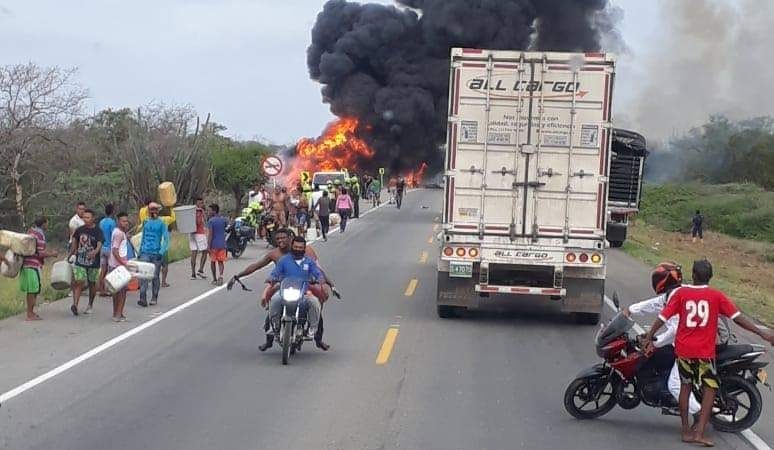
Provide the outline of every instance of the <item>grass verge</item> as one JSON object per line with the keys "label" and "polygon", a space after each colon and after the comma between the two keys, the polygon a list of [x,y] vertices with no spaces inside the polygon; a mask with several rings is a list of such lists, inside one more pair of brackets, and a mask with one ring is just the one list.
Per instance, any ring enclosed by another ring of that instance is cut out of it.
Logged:
{"label": "grass verge", "polygon": [[[20,313],[24,311],[26,307],[25,302],[25,295],[19,291],[18,283],[18,278],[10,278],[0,277],[0,319],[12,316]],[[49,284],[53,260],[49,260],[44,267],[42,275],[42,291],[38,298],[38,304],[46,302],[51,302],[62,298],[67,295],[67,291],[58,291],[53,289]],[[170,262],[175,262],[190,257],[190,253],[188,245],[188,234],[173,233],[169,251],[169,258]]]}
{"label": "grass verge", "polygon": [[684,275],[690,278],[690,269],[694,260],[707,257],[713,264],[714,272],[713,285],[727,293],[745,313],[769,325],[774,324],[774,263],[771,257],[774,253],[774,244],[766,242],[744,240],[713,232],[706,233],[704,243],[692,243],[690,235],[684,233],[667,231],[658,226],[651,225],[638,218],[630,224],[629,237],[624,246],[624,251],[652,266],[664,260],[674,260],[683,266]]}

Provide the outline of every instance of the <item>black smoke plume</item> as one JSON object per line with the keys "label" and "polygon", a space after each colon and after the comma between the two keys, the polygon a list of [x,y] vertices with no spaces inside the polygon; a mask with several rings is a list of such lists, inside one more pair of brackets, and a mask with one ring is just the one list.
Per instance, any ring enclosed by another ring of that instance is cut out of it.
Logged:
{"label": "black smoke plume", "polygon": [[332,113],[340,117],[357,117],[361,120],[358,132],[378,153],[373,161],[363,163],[370,167],[385,166],[393,170],[414,169],[423,161],[430,163],[430,170],[439,171],[442,155],[439,149],[445,138],[446,130],[450,48],[455,47],[520,50],[525,49],[552,51],[599,51],[601,34],[609,30],[608,0],[396,0],[403,8],[374,4],[363,4],[340,0],[329,0],[319,14],[312,32],[312,42],[307,51],[307,61],[311,78],[321,83],[323,100],[330,105]]}

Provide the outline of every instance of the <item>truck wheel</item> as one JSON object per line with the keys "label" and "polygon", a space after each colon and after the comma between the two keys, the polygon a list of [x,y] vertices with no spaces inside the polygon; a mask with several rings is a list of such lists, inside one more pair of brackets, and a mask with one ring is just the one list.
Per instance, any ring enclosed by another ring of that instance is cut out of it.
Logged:
{"label": "truck wheel", "polygon": [[573,318],[577,324],[590,325],[597,325],[600,320],[600,313],[573,313]]}
{"label": "truck wheel", "polygon": [[453,318],[457,317],[457,312],[455,307],[446,305],[437,305],[437,313],[440,318]]}
{"label": "truck wheel", "polygon": [[610,241],[610,246],[613,248],[619,248],[623,246],[623,241]]}

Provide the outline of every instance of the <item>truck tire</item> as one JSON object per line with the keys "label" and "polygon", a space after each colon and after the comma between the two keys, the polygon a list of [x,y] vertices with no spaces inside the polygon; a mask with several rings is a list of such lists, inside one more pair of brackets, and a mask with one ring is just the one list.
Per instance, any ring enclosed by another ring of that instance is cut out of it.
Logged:
{"label": "truck tire", "polygon": [[444,319],[453,318],[457,317],[457,312],[455,307],[446,305],[437,305],[437,313],[439,317]]}
{"label": "truck tire", "polygon": [[573,313],[573,316],[575,323],[585,325],[597,325],[600,320],[600,313]]}
{"label": "truck tire", "polygon": [[610,241],[610,247],[614,248],[618,248],[622,247],[624,242],[622,241]]}

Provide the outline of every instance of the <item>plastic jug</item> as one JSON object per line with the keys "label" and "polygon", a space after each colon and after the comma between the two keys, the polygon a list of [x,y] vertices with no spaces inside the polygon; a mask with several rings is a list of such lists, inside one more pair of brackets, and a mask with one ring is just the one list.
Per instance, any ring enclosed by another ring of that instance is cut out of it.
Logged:
{"label": "plastic jug", "polygon": [[142,239],[142,233],[140,232],[133,236],[130,240],[131,243],[135,250],[139,253],[141,245]]}
{"label": "plastic jug", "polygon": [[153,280],[155,277],[155,266],[153,263],[136,260],[130,260],[126,266],[128,270],[132,276],[141,280]]}
{"label": "plastic jug", "polygon": [[9,278],[13,278],[17,276],[22,268],[23,258],[17,255],[10,249],[5,252],[5,259],[11,264],[7,264],[4,260],[0,265],[0,273],[4,276]]}
{"label": "plastic jug", "polygon": [[72,277],[72,265],[66,261],[58,261],[52,266],[51,279],[51,285],[53,289],[60,290],[66,290],[70,288]]}
{"label": "plastic jug", "polygon": [[196,206],[192,205],[188,205],[186,206],[181,206],[173,208],[176,216],[177,226],[178,233],[194,233],[196,230]]}
{"label": "plastic jug", "polygon": [[113,294],[122,289],[128,285],[132,278],[130,272],[123,266],[119,266],[110,272],[105,278],[105,285],[108,291]]}
{"label": "plastic jug", "polygon": [[36,252],[37,241],[33,236],[26,234],[18,233],[7,230],[0,230],[0,247],[6,248],[12,250],[15,254],[25,256],[33,256]]}
{"label": "plastic jug", "polygon": [[176,190],[174,184],[171,182],[164,182],[159,185],[158,190],[159,198],[162,204],[166,207],[173,207],[177,202]]}

